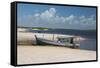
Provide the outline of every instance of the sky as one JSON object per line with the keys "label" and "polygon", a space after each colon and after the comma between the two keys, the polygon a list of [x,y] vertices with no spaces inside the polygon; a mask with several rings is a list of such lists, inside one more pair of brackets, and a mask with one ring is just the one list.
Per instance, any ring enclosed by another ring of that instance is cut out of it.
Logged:
{"label": "sky", "polygon": [[18,3],[17,6],[17,24],[18,26],[33,27],[40,27],[55,28],[70,29],[80,29],[84,30],[89,29],[96,29],[96,8],[90,7],[83,7],[67,6],[51,5],[47,5],[31,4],[24,4]]}

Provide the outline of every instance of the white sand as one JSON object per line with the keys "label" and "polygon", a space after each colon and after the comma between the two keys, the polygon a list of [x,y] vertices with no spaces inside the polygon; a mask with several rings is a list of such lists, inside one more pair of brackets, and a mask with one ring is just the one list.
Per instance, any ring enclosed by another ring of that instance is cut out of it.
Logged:
{"label": "white sand", "polygon": [[59,62],[63,62],[78,61],[93,60],[96,60],[96,51],[90,51],[77,49],[73,49],[65,47],[50,46],[33,46],[29,45],[25,46],[21,46],[19,45],[17,49],[18,49],[17,53],[18,57],[17,55],[18,60],[18,64],[31,64],[42,63],[46,63]]}

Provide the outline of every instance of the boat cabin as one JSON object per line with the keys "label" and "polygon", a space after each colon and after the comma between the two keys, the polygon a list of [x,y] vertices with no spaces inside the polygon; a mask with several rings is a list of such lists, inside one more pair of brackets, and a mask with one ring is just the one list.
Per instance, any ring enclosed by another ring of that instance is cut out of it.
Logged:
{"label": "boat cabin", "polygon": [[78,43],[79,42],[75,39],[78,37],[72,36],[70,37],[57,37],[57,41],[62,43],[66,43],[67,45],[67,43],[72,44]]}

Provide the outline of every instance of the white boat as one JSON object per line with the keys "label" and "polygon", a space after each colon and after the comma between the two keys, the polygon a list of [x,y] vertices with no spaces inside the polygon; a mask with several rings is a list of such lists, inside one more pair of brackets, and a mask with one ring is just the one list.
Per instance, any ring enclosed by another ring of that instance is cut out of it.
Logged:
{"label": "white boat", "polygon": [[42,38],[40,38],[35,35],[36,39],[36,44],[39,45],[50,45],[63,46],[75,48],[77,48],[81,45],[77,42],[78,43],[74,42],[77,41],[74,39],[78,38],[74,36],[68,37],[57,37],[58,40],[57,41],[44,39]]}

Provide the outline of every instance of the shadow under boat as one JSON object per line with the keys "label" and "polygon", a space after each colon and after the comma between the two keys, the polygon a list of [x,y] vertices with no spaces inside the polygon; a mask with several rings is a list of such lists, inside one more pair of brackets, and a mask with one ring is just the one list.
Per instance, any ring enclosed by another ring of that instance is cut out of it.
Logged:
{"label": "shadow under boat", "polygon": [[79,48],[80,44],[79,43],[75,43],[74,39],[77,37],[60,37],[56,38],[59,39],[57,41],[44,39],[45,38],[40,38],[35,35],[36,40],[36,44],[39,45],[51,45],[60,46],[74,48]]}

